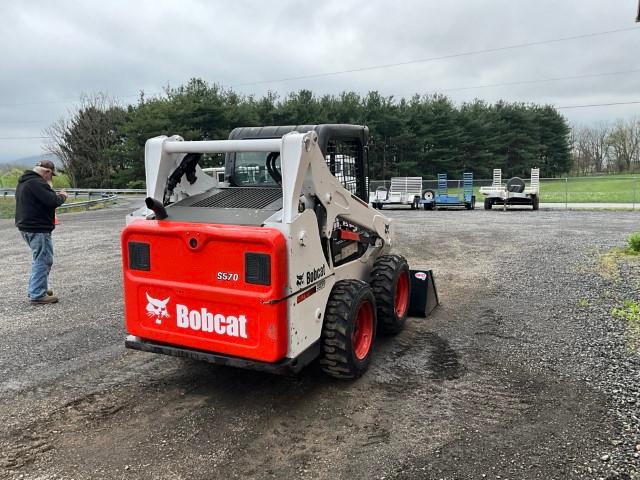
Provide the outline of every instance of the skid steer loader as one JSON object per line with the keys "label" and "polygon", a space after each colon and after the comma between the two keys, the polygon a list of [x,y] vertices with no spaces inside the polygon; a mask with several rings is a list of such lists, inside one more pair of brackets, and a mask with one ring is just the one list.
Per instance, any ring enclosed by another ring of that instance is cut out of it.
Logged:
{"label": "skid steer loader", "polygon": [[[325,373],[338,378],[357,378],[367,369],[377,333],[397,334],[405,325],[410,297],[409,266],[403,257],[389,253],[393,245],[393,221],[368,205],[367,164],[368,127],[352,125],[236,128],[225,141],[185,141],[178,136],[148,139],[145,150],[147,196],[144,207],[129,215],[121,237],[127,348],[279,373],[297,372],[317,358]],[[202,172],[199,162],[206,153],[225,153],[225,178],[222,184]]]}

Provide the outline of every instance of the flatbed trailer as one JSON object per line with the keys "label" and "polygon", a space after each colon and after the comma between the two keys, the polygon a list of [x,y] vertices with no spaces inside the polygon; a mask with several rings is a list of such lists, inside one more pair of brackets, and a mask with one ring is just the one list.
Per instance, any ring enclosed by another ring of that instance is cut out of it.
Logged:
{"label": "flatbed trailer", "polygon": [[438,187],[436,192],[429,190],[424,190],[420,203],[425,210],[430,210],[451,207],[463,207],[469,210],[475,208],[475,197],[473,194],[473,172],[463,173],[463,189],[462,196],[456,195],[452,195],[448,193],[448,180],[446,174],[438,174]]}
{"label": "flatbed trailer", "polygon": [[382,186],[378,187],[375,192],[370,193],[369,203],[376,209],[381,209],[387,205],[408,205],[413,209],[418,208],[422,191],[422,177],[393,177],[391,180],[390,189],[388,190]]}
{"label": "flatbed trailer", "polygon": [[528,188],[522,179],[518,177],[513,177],[505,183],[502,182],[502,173],[501,169],[494,169],[493,176],[492,185],[487,187],[481,187],[480,192],[484,197],[484,209],[489,210],[495,205],[502,205],[504,211],[510,205],[531,205],[534,210],[538,210],[539,206],[540,168],[532,168],[530,181]]}

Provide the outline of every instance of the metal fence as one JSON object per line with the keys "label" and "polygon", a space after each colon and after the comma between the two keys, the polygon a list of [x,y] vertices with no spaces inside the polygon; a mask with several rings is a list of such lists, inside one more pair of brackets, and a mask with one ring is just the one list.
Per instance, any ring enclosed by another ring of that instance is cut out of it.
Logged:
{"label": "metal fence", "polygon": [[[146,194],[146,189],[109,189],[87,188],[76,188],[78,189],[67,188],[66,191],[69,195],[69,198],[75,199],[78,197],[88,197],[90,201],[92,197],[106,197],[114,195],[142,195]],[[0,188],[0,197],[4,198],[9,197],[13,197],[15,194],[15,188]]]}
{"label": "metal fence", "polygon": [[[634,209],[640,206],[640,176],[603,176],[599,177],[540,178],[540,203],[564,204],[567,209],[572,204],[584,203],[593,204],[610,204],[624,206]],[[462,193],[462,178],[447,180],[448,193],[453,195]],[[479,191],[479,187],[492,185],[492,179],[474,179],[474,193],[478,202],[483,198]],[[390,188],[390,180],[370,180],[370,191],[375,192],[378,187]],[[422,181],[422,189],[438,192],[438,183],[436,179]],[[524,178],[525,184],[529,186],[529,179]],[[503,182],[508,179],[503,178]]]}

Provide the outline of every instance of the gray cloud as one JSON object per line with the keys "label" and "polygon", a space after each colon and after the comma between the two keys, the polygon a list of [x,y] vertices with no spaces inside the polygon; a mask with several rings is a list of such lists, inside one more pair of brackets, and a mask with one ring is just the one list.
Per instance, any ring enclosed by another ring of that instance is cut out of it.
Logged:
{"label": "gray cloud", "polygon": [[[312,6],[307,2],[292,0],[272,2],[222,0],[214,2],[191,0],[185,1],[99,2],[95,0],[43,2],[33,1],[11,2],[3,7],[3,25],[0,36],[4,54],[0,85],[0,137],[39,137],[50,123],[69,112],[83,93],[105,92],[124,103],[135,102],[138,92],[159,93],[166,84],[179,85],[195,76],[233,88],[240,93],[262,95],[271,89],[282,96],[305,87],[320,95],[352,90],[364,94],[372,89],[396,98],[442,91],[458,103],[480,97],[490,102],[500,100],[547,103],[559,106],[640,100],[640,73],[541,83],[461,90],[446,89],[639,69],[636,52],[640,51],[640,27],[628,32],[381,69],[270,83],[242,84],[362,68],[596,32],[634,27],[637,0],[602,1],[596,0],[540,0],[536,2],[505,0],[446,2],[440,0],[380,1],[329,0]],[[640,115],[640,105],[562,110],[571,122],[592,122]],[[42,140],[0,140],[0,161],[41,153]]]}

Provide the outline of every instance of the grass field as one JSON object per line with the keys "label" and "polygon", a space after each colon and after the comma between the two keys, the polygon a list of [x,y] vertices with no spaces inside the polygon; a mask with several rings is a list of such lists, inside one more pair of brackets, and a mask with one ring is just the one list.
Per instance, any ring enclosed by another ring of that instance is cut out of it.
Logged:
{"label": "grass field", "polygon": [[[616,175],[596,177],[573,177],[554,179],[542,179],[540,183],[540,203],[640,203],[640,176]],[[474,184],[474,192],[478,201],[484,199],[479,190],[480,186],[490,185],[491,180],[476,180]],[[462,188],[457,188],[458,182],[450,180],[448,194],[453,195],[462,195]],[[423,182],[435,191],[437,182]]]}
{"label": "grass field", "polygon": [[[1,198],[0,196],[0,219],[9,219],[14,218],[15,212],[15,201],[13,197]],[[79,212],[83,211],[101,209],[106,207],[103,203],[89,206],[68,207],[61,211],[65,213]]]}
{"label": "grass field", "polygon": [[[19,177],[23,174],[26,169],[18,169],[16,168],[11,170],[0,173],[0,188],[15,188],[17,184]],[[53,182],[54,188],[69,188],[70,184],[68,179],[65,174],[59,174],[53,177]]]}
{"label": "grass field", "polygon": [[629,176],[609,176],[605,177],[588,177],[551,180],[541,180],[541,202],[572,203],[638,203],[640,199],[640,176],[633,177]]}

